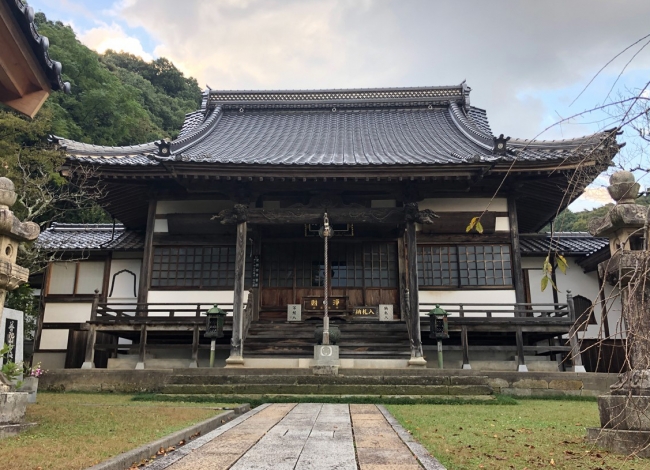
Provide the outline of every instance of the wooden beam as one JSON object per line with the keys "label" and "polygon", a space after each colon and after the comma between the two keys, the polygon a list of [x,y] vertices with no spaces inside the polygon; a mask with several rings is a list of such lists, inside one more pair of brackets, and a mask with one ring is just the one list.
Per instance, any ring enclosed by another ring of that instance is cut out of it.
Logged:
{"label": "wooden beam", "polygon": [[512,245],[512,257],[513,279],[515,289],[516,303],[526,303],[524,281],[521,259],[521,254],[519,237],[518,220],[517,215],[516,202],[513,195],[508,196],[508,211],[510,230]]}
{"label": "wooden beam", "polygon": [[146,303],[148,299],[148,293],[150,286],[152,262],[153,243],[156,209],[157,202],[152,199],[149,203],[143,256],[140,274],[138,294],[138,303]]}

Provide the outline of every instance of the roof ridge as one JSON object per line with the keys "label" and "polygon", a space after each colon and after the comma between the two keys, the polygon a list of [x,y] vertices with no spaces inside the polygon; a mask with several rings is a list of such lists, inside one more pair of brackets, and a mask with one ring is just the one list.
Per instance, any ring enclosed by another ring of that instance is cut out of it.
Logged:
{"label": "roof ridge", "polygon": [[493,137],[486,135],[468,121],[467,117],[456,103],[450,103],[449,107],[451,116],[454,123],[463,134],[475,143],[485,149],[492,151],[493,149]]}

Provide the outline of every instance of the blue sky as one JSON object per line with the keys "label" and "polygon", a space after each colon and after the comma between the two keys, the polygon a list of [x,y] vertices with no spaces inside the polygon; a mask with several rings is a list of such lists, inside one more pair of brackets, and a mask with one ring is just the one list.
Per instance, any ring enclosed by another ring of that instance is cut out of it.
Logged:
{"label": "blue sky", "polygon": [[[134,53],[148,60],[162,55],[172,60],[181,70],[215,89],[324,88],[449,85],[466,80],[472,88],[472,104],[487,109],[494,133],[530,139],[561,119],[601,104],[623,66],[632,56],[634,49],[610,65],[574,104],[570,104],[599,69],[619,51],[650,32],[650,3],[646,0],[546,0],[542,2],[462,0],[244,0],[29,0],[29,4],[52,19],[72,25],[81,41],[100,52],[108,47]],[[551,128],[538,138],[547,139],[567,138],[588,134],[613,125],[602,121],[607,116],[600,111]],[[650,78],[650,47],[638,55],[616,85],[612,98],[640,89]],[[572,206],[573,211],[601,204],[606,177],[600,177],[588,194]],[[643,164],[646,154],[639,155],[631,131],[622,137],[628,144],[621,161]]]}

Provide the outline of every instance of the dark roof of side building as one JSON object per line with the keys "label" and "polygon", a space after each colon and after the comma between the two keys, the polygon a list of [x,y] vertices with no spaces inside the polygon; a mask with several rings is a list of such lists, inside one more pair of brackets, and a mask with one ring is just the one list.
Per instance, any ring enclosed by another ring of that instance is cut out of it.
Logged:
{"label": "dark roof of side building", "polygon": [[594,237],[587,232],[556,232],[552,234],[548,233],[520,234],[520,248],[522,256],[546,256],[547,254],[557,252],[566,256],[589,256],[602,249],[609,246],[609,240],[606,238],[600,238]]}
{"label": "dark roof of side building", "polygon": [[71,160],[91,164],[145,166],[160,165],[166,161],[229,164],[300,166],[340,166],[453,165],[509,162],[515,159],[520,162],[564,161],[573,158],[579,158],[597,149],[607,150],[613,156],[619,148],[613,130],[581,138],[556,141],[530,141],[513,139],[507,144],[508,152],[502,155],[494,153],[494,138],[485,111],[471,106],[469,96],[471,90],[464,82],[458,86],[437,87],[336,90],[278,91],[206,91],[200,111],[188,114],[177,139],[169,143],[169,152],[163,156],[159,151],[160,142],[124,147],[93,146],[57,137],[55,141],[66,150]]}
{"label": "dark roof of side building", "polygon": [[60,62],[51,59],[48,52],[49,48],[49,41],[47,37],[40,35],[35,23],[35,13],[33,8],[21,0],[2,0],[7,4],[15,19],[23,33],[26,40],[43,70],[53,91],[63,90],[69,94],[71,85],[67,82],[64,83],[61,76],[62,66]]}
{"label": "dark roof of side building", "polygon": [[41,233],[36,243],[40,249],[51,252],[72,251],[138,251],[144,248],[144,237],[143,232],[127,229],[121,224],[79,224],[53,223],[49,228]]}

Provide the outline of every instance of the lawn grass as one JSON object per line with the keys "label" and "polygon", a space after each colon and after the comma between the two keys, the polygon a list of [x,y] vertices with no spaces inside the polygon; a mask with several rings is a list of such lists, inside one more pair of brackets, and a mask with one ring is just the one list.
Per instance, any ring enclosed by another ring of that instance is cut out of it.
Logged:
{"label": "lawn grass", "polygon": [[132,401],[132,395],[120,394],[45,393],[38,392],[38,403],[28,406],[26,419],[39,425],[17,436],[0,440],[0,468],[10,470],[66,470],[83,469],[114,456],[221,413],[223,407],[233,407],[229,404],[209,403],[140,403]]}
{"label": "lawn grass", "polygon": [[598,404],[593,401],[535,400],[519,400],[516,406],[491,406],[469,405],[452,407],[436,405],[386,405],[388,409],[413,436],[450,470],[484,469],[505,469],[530,470],[540,468],[601,470],[618,469],[633,470],[650,469],[650,459],[627,458],[598,449],[584,440],[587,427],[599,427]]}

